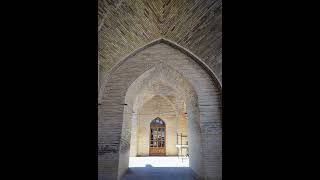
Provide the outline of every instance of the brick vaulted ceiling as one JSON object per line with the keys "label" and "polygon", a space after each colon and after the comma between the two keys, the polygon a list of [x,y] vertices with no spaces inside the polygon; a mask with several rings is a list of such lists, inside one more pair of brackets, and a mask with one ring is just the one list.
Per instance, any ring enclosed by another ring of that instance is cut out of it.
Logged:
{"label": "brick vaulted ceiling", "polygon": [[222,78],[222,0],[98,0],[98,42],[99,64],[100,79],[107,74],[116,63],[136,50],[153,41],[162,38],[172,41],[190,51],[198,57],[211,68],[221,82]]}

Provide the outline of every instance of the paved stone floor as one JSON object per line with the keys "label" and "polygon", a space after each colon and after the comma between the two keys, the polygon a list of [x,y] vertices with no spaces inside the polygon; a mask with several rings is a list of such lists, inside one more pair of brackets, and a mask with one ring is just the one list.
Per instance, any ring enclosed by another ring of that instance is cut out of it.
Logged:
{"label": "paved stone floor", "polygon": [[196,180],[198,179],[194,177],[193,172],[190,167],[133,167],[128,169],[128,170],[122,179],[123,180]]}
{"label": "paved stone floor", "polygon": [[130,157],[129,162],[129,169],[121,180],[195,180],[194,174],[189,165],[189,158],[183,158],[183,159],[176,157]]}

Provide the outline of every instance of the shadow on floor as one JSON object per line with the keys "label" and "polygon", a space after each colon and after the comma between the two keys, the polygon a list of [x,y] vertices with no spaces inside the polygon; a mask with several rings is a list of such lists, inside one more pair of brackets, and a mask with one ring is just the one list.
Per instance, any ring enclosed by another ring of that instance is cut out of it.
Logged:
{"label": "shadow on floor", "polygon": [[194,172],[191,168],[187,167],[153,167],[150,165],[146,165],[146,167],[133,167],[128,169],[126,173],[123,177],[122,180],[197,180],[196,176]]}

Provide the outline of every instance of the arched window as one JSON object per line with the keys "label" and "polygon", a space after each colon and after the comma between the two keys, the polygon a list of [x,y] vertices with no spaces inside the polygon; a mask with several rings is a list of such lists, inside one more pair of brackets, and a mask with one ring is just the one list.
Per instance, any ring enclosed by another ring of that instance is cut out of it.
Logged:
{"label": "arched window", "polygon": [[149,155],[165,155],[165,137],[166,133],[165,128],[165,122],[158,117],[157,118],[153,120],[150,124],[150,142]]}

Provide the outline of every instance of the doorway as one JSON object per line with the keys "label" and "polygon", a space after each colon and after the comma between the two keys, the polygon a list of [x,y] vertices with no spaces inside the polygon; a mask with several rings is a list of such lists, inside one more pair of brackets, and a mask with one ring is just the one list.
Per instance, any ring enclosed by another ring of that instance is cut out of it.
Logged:
{"label": "doorway", "polygon": [[149,155],[151,156],[165,156],[166,154],[166,131],[165,122],[158,117],[150,122],[150,136]]}

